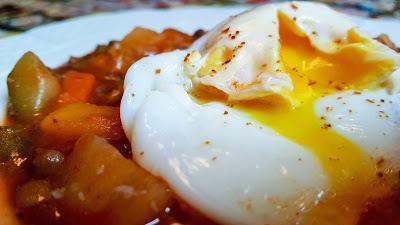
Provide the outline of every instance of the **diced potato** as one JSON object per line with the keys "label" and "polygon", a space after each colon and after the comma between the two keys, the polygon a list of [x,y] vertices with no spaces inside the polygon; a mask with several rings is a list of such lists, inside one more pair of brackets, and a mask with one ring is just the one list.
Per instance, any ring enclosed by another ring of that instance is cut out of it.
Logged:
{"label": "diced potato", "polygon": [[76,103],[74,104],[67,105],[50,114],[41,122],[40,127],[43,136],[47,138],[54,138],[60,141],[74,141],[84,134],[94,134],[105,138],[109,140],[120,140],[124,138],[124,133],[121,125],[118,107],[99,106],[83,103]]}
{"label": "diced potato", "polygon": [[79,139],[72,153],[66,160],[62,175],[61,187],[65,189],[63,200],[68,207],[87,215],[99,213],[106,213],[107,224],[122,225],[143,225],[163,210],[170,201],[171,195],[166,185],[161,181],[154,177],[138,166],[132,161],[123,157],[116,148],[109,144],[103,139],[93,135],[86,135]]}
{"label": "diced potato", "polygon": [[131,50],[133,49],[137,52],[144,52],[142,53],[150,52],[154,52],[156,53],[169,51],[177,49],[181,49],[189,47],[195,39],[194,37],[178,31],[173,29],[167,29],[160,33],[144,28],[138,27],[132,31],[124,37],[124,39],[120,42],[123,49],[127,50]]}
{"label": "diced potato", "polygon": [[125,75],[125,73],[132,63],[146,55],[150,53],[159,53],[171,51],[177,49],[184,49],[190,46],[195,39],[194,37],[178,31],[173,29],[167,29],[160,33],[145,28],[137,27],[123,38],[120,43],[120,47],[122,55],[122,71]]}
{"label": "diced potato", "polygon": [[126,48],[126,50],[130,49],[134,49],[139,52],[144,51],[157,51],[157,47],[155,44],[159,41],[160,37],[157,32],[150,30],[145,28],[137,27],[124,37],[124,39],[120,42],[122,47]]}
{"label": "diced potato", "polygon": [[23,55],[9,75],[7,82],[10,101],[15,118],[22,121],[29,121],[44,112],[58,97],[60,90],[60,86],[57,79],[53,75],[50,70],[46,68],[46,67],[35,54],[31,52],[28,52]]}

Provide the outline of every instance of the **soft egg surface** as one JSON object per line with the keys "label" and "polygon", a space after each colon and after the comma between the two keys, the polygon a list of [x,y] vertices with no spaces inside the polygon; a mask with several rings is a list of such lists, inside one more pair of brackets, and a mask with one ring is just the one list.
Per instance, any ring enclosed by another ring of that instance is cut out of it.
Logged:
{"label": "soft egg surface", "polygon": [[[399,98],[397,93],[396,72],[400,59],[398,54],[359,31],[352,23],[324,5],[304,2],[293,2],[263,6],[231,18],[219,25],[194,44],[190,50],[172,52],[144,58],[131,67],[125,78],[125,90],[121,105],[121,116],[124,129],[131,142],[136,161],[154,175],[162,177],[181,198],[206,215],[221,224],[356,224],[363,205],[368,199],[381,197],[388,194],[392,184],[391,179],[399,168],[400,121]],[[386,176],[385,183],[379,180],[381,176]]]}

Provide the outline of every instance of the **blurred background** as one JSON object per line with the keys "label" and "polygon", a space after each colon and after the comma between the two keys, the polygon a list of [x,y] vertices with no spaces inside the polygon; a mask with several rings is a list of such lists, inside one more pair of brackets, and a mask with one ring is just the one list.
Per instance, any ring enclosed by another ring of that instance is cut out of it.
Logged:
{"label": "blurred background", "polygon": [[[69,18],[88,14],[106,12],[134,8],[162,8],[179,7],[189,5],[224,5],[247,4],[263,4],[273,2],[283,2],[278,0],[0,0],[0,38],[6,36],[16,33],[25,31],[34,27],[44,24]],[[324,2],[343,12],[354,15],[376,18],[384,16],[400,18],[400,0],[322,0],[319,2]]]}

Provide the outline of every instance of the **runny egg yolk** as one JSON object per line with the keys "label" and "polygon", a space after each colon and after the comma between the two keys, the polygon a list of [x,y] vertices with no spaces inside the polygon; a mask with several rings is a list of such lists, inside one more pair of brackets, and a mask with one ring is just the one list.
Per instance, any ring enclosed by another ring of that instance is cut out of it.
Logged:
{"label": "runny egg yolk", "polygon": [[[296,25],[293,21],[282,13],[278,13],[279,23],[280,45],[280,57],[283,69],[286,73],[290,75],[294,86],[294,90],[290,97],[296,101],[301,101],[316,94],[319,96],[335,92],[349,89],[353,90],[374,89],[385,76],[382,76],[395,68],[395,61],[384,57],[377,49],[376,44],[369,40],[360,36],[354,29],[349,30],[346,39],[336,39],[330,44],[333,49],[336,49],[335,53],[329,54],[321,51],[312,46],[310,40]],[[381,57],[374,60],[368,59],[372,55],[378,55],[379,53]],[[320,34],[313,32],[311,38],[315,38]]]}
{"label": "runny egg yolk", "polygon": [[[376,168],[366,154],[356,145],[333,130],[331,125],[323,118],[318,118],[314,111],[314,102],[323,95],[344,90],[362,90],[376,88],[381,77],[394,68],[395,63],[387,59],[367,60],[374,47],[372,42],[359,36],[355,30],[350,30],[346,39],[335,40],[331,45],[338,50],[334,53],[325,53],[312,46],[309,37],[303,34],[292,20],[282,13],[279,13],[280,55],[280,61],[281,69],[291,77],[294,89],[288,98],[296,102],[294,106],[279,96],[272,95],[262,100],[242,101],[233,103],[235,108],[249,115],[257,121],[273,129],[278,133],[310,150],[321,163],[330,181],[331,188],[325,197],[318,205],[308,213],[306,224],[330,225],[337,224],[347,225],[356,224],[363,205],[368,198],[385,193],[387,189],[373,185],[376,178]],[[215,100],[205,97],[200,93],[200,102]],[[327,108],[327,114],[332,109]]]}
{"label": "runny egg yolk", "polygon": [[[314,101],[323,95],[347,89],[357,90],[374,88],[375,82],[380,76],[394,68],[394,63],[388,60],[367,61],[368,47],[364,39],[360,38],[354,30],[348,32],[348,45],[341,45],[346,40],[339,40],[331,44],[336,45],[339,50],[333,54],[323,53],[312,46],[308,37],[302,35],[293,22],[281,13],[279,17],[280,51],[280,61],[283,71],[291,76],[294,88],[291,98],[298,102],[297,106],[286,105],[278,98],[271,96],[269,101],[264,99],[264,103],[251,102],[241,103],[238,106],[239,110],[246,112],[253,118],[278,132],[280,134],[310,150],[318,158],[330,180],[331,192],[335,197],[328,197],[309,213],[307,224],[356,224],[362,205],[369,196],[368,191],[376,195],[377,190],[371,186],[376,176],[376,169],[371,161],[358,146],[331,129],[332,125],[323,118],[318,118],[314,111]],[[327,108],[328,113],[333,109]],[[265,105],[265,101],[270,103]]]}

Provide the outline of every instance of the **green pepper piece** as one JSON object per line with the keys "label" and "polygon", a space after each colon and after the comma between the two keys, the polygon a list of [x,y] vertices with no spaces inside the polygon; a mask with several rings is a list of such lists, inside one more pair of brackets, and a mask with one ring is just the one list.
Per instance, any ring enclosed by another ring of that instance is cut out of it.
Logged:
{"label": "green pepper piece", "polygon": [[47,107],[57,99],[60,91],[60,85],[52,73],[33,52],[26,52],[19,60],[9,75],[7,81],[10,105],[11,105],[12,112],[16,119],[20,121],[28,121],[39,115],[45,111]]}

